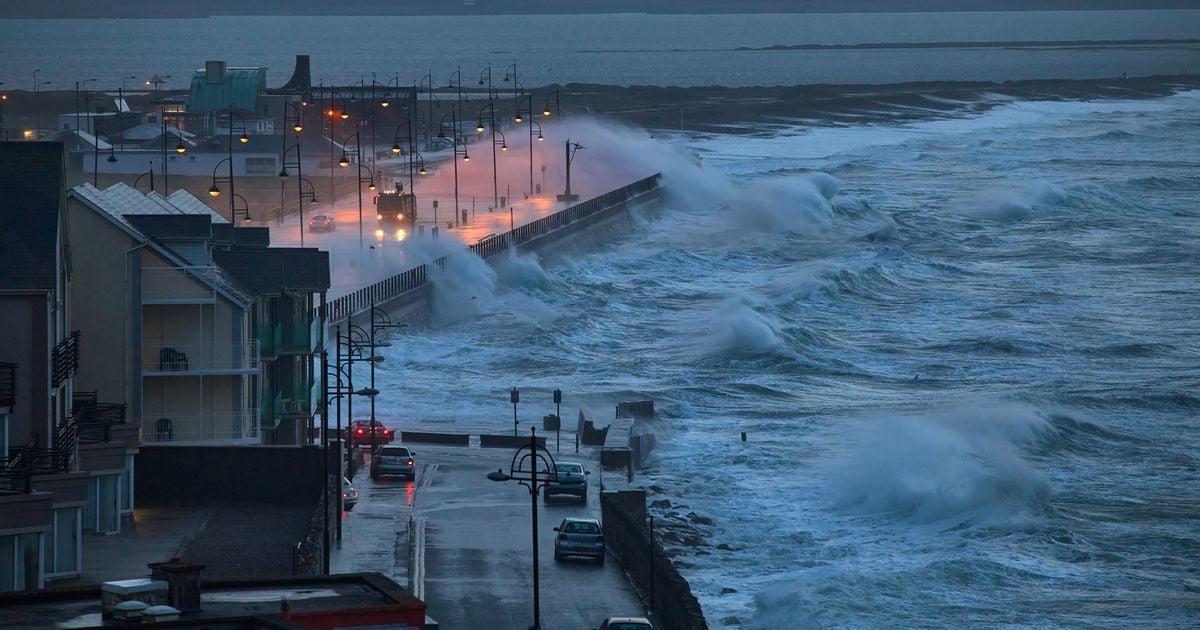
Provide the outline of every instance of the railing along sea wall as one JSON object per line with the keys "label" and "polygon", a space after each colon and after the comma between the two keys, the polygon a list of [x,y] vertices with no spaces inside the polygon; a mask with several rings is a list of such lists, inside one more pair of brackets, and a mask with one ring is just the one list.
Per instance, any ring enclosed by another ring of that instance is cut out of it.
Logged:
{"label": "railing along sea wall", "polygon": [[[522,245],[557,230],[595,215],[657,189],[661,174],[656,174],[646,178],[567,208],[505,233],[492,236],[470,246],[470,251],[485,259],[501,253],[510,248]],[[427,284],[431,265],[443,268],[447,257],[443,256],[433,261],[408,270],[327,302],[323,315],[327,325],[338,323]]]}

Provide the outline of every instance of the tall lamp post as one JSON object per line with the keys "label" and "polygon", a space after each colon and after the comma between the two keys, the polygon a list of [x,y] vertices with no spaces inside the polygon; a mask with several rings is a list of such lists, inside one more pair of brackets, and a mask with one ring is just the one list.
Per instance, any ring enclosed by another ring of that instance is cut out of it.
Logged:
{"label": "tall lamp post", "polygon": [[[166,115],[165,108],[160,108],[161,133],[162,137],[162,163],[164,191],[164,196],[169,194],[169,172],[168,161],[167,126],[165,121]],[[182,141],[182,135],[176,125],[177,144],[174,150],[178,154],[182,154],[186,152],[186,148]],[[216,196],[211,189],[210,190],[210,195]],[[219,188],[216,194],[220,193]]]}
{"label": "tall lamp post", "polygon": [[342,144],[343,153],[338,163],[342,168],[348,167],[350,163],[349,155],[346,150],[346,148],[352,138],[355,144],[355,161],[357,165],[357,190],[359,225],[360,249],[363,247],[363,215],[362,196],[361,192],[363,183],[369,183],[369,190],[374,191],[376,188],[374,181],[373,171],[368,168],[368,172],[372,175],[366,179],[362,177],[361,146],[360,134],[357,132],[345,140]]}
{"label": "tall lamp post", "polygon": [[571,202],[579,199],[579,195],[572,193],[570,185],[570,170],[574,155],[577,150],[586,148],[577,143],[572,143],[568,138],[565,142],[565,164],[566,168],[565,175],[565,192],[556,196],[558,201]]}
{"label": "tall lamp post", "polygon": [[531,524],[533,587],[533,623],[530,630],[540,630],[540,601],[537,499],[538,493],[550,483],[557,481],[557,470],[553,456],[547,449],[538,445],[536,435],[536,428],[531,427],[531,435],[529,444],[521,447],[514,455],[507,474],[501,469],[487,474],[488,479],[494,481],[515,481],[529,489],[531,500]]}
{"label": "tall lamp post", "polygon": [[37,110],[35,136],[35,140],[41,139],[41,130],[42,118],[41,113],[42,109],[38,104],[38,96],[40,92],[40,87],[44,85],[50,85],[51,81],[38,81],[38,74],[42,71],[39,69],[34,69],[34,106]]}
{"label": "tall lamp post", "polygon": [[[496,158],[496,141],[495,106],[494,108],[495,94],[492,84],[492,75],[491,66],[489,65],[484,69],[487,76],[488,100],[488,105],[484,108],[488,110],[488,121],[492,131],[493,185],[494,198],[493,203],[493,208],[499,208],[498,191],[498,186]],[[483,122],[483,110],[481,109],[479,115],[479,121],[477,125],[477,131],[482,133],[485,129]],[[481,72],[479,83],[480,86],[484,85],[483,76],[485,72]]]}
{"label": "tall lamp post", "polygon": [[[445,120],[448,115],[451,119],[453,147],[453,156],[452,156],[454,180],[454,194],[455,206],[454,204],[455,221],[459,220],[460,205],[459,198],[458,166],[459,146],[459,124],[456,110],[452,110],[443,116],[439,126],[438,138],[445,138],[446,136],[444,128],[445,124]],[[464,143],[461,150],[465,160],[469,161]]]}
{"label": "tall lamp post", "polygon": [[[235,199],[240,196],[235,194],[234,183],[233,144],[234,118],[238,120],[241,127],[240,142],[244,144],[249,142],[244,118],[233,110],[232,104],[226,111],[228,128],[227,149],[229,155],[214,167],[213,184],[209,191],[210,196],[217,197],[222,192],[218,185],[218,181],[227,181],[229,186],[230,212],[230,219],[236,227],[236,219],[237,211],[235,205]],[[224,162],[228,162],[228,175],[217,180],[216,169]]]}
{"label": "tall lamp post", "polygon": [[[285,127],[290,124],[295,136],[295,144],[290,148],[286,148],[286,135],[284,141],[285,148],[281,160],[281,170],[278,176],[283,180],[289,177],[288,166],[294,165],[297,173],[298,210],[300,223],[300,246],[304,248],[304,226],[303,203],[306,196],[303,188],[302,161],[300,143],[303,130],[303,109],[292,102],[285,102]],[[287,160],[287,154],[294,149],[296,154],[295,162],[290,164]],[[282,193],[281,198],[280,220],[282,221],[283,206]],[[315,189],[311,197],[315,200]]]}

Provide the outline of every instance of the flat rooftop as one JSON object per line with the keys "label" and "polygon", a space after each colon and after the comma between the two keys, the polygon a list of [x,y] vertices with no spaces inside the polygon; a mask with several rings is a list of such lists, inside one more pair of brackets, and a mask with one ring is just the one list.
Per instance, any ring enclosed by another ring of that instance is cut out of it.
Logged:
{"label": "flat rooftop", "polygon": [[[387,609],[404,610],[424,609],[426,605],[391,580],[378,573],[354,573],[323,576],[284,578],[274,580],[201,582],[201,612],[182,615],[178,621],[157,623],[155,627],[185,627],[201,624],[206,627],[249,628],[287,627],[280,616],[281,602],[286,599],[292,615],[314,612],[345,612]],[[41,591],[29,594],[11,593],[0,596],[0,617],[6,630],[113,627],[128,626],[126,621],[102,618],[100,586],[57,591]]]}

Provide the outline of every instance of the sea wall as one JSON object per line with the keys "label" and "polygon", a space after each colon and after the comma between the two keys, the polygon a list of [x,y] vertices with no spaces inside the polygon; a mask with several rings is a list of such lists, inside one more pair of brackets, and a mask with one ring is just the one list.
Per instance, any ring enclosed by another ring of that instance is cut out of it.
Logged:
{"label": "sea wall", "polygon": [[663,630],[707,630],[707,624],[698,601],[693,594],[687,581],[678,571],[660,543],[651,537],[647,522],[645,490],[619,490],[600,494],[605,539],[608,549],[621,563],[646,607],[651,610],[659,628]]}

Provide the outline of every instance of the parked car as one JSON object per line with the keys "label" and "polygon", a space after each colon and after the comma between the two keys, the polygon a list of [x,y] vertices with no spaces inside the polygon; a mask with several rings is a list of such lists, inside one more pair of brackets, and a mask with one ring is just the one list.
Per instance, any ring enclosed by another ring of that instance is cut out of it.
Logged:
{"label": "parked car", "polygon": [[415,453],[405,446],[384,446],[377,454],[372,457],[370,471],[370,475],[373,480],[385,476],[403,476],[415,481]]}
{"label": "parked car", "polygon": [[315,215],[310,220],[308,224],[309,232],[327,231],[331,231],[335,230],[335,221],[333,217],[328,215]]}
{"label": "parked car", "polygon": [[374,429],[375,439],[371,440],[372,430],[370,421],[366,420],[358,420],[351,423],[348,428],[349,436],[348,438],[351,446],[360,446],[383,445],[391,443],[394,439],[394,432],[376,419]]}
{"label": "parked car", "polygon": [[349,479],[343,477],[342,490],[342,503],[343,507],[346,511],[350,511],[353,509],[357,502],[359,495],[358,491],[354,488]]}
{"label": "parked car", "polygon": [[586,470],[582,464],[574,462],[556,462],[555,466],[557,474],[557,479],[548,483],[543,492],[544,501],[549,501],[551,496],[560,495],[569,495],[579,498],[581,502],[586,504],[588,499],[588,489],[587,476],[591,474]]}
{"label": "parked car", "polygon": [[605,546],[602,528],[598,520],[590,518],[564,518],[560,525],[553,529],[559,534],[555,537],[554,555],[555,561],[561,561],[571,556],[576,556],[594,559],[600,564],[604,564],[605,556]]}
{"label": "parked car", "polygon": [[598,630],[654,630],[653,624],[647,619],[643,617],[609,617],[603,621]]}

